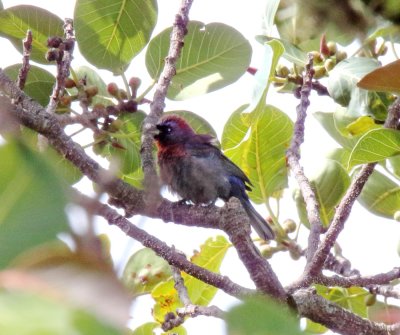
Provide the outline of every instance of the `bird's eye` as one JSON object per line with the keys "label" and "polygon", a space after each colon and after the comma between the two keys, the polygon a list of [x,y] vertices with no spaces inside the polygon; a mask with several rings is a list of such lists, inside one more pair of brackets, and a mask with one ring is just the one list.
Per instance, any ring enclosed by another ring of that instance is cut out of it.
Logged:
{"label": "bird's eye", "polygon": [[167,127],[166,130],[167,133],[171,133],[172,129],[171,127]]}

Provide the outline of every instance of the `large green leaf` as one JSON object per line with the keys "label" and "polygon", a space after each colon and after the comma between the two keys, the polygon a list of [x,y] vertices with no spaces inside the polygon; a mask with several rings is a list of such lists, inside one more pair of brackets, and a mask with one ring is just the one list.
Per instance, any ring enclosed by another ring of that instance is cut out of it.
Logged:
{"label": "large green leaf", "polygon": [[300,329],[300,325],[298,320],[290,310],[282,305],[271,299],[252,298],[239,305],[234,307],[228,312],[226,317],[229,335],[258,335],[262,334],[277,335],[281,335],[285,334],[296,335],[304,334]]}
{"label": "large green leaf", "polygon": [[249,194],[252,200],[258,203],[263,203],[276,192],[281,190],[287,187],[287,176],[286,153],[291,141],[293,127],[293,123],[287,115],[274,106],[266,105],[263,110],[257,112],[259,116],[252,121],[250,128],[249,127],[245,133],[246,125],[242,118],[240,118],[239,111],[235,112],[235,116],[234,123],[226,125],[224,129],[224,138],[236,138],[241,141],[236,145],[225,150],[225,154],[241,168],[248,176],[254,186],[253,191]]}
{"label": "large green leaf", "polygon": [[381,128],[379,129],[373,129],[362,136],[354,147],[350,155],[348,164],[351,168],[356,165],[373,162],[377,162],[400,153],[400,131],[391,129]]}
{"label": "large green leaf", "polygon": [[248,126],[247,126],[242,118],[242,112],[250,105],[243,105],[233,112],[225,124],[222,135],[221,143],[223,150],[232,149],[241,143],[245,136],[248,130]]}
{"label": "large green leaf", "polygon": [[378,61],[368,58],[353,57],[345,60],[336,65],[334,69],[329,74],[328,86],[327,86],[330,96],[338,103],[343,106],[347,106],[348,108],[347,113],[351,116],[356,117],[368,113],[369,111],[370,98],[367,91],[362,89],[357,86],[358,81],[366,74],[378,67]]}
{"label": "large green leaf", "polygon": [[67,230],[67,220],[64,210],[66,202],[63,190],[63,186],[57,175],[42,157],[38,155],[23,144],[11,142],[0,147],[1,166],[0,173],[0,267],[4,267],[14,258],[23,251],[55,238],[58,233]]}
{"label": "large green leaf", "polygon": [[0,12],[0,36],[4,37],[10,40],[13,45],[22,53],[23,48],[22,41],[25,37],[28,29],[32,30],[33,39],[32,50],[30,58],[38,63],[48,64],[48,62],[45,58],[45,55],[48,49],[47,44],[47,39],[52,36],[63,36],[63,21],[57,16],[42,8],[28,5],[18,5],[20,6],[10,7]]}
{"label": "large green leaf", "polygon": [[[184,47],[176,65],[176,74],[173,78],[168,93],[168,98],[176,100],[182,100],[199,95],[214,91],[233,83],[243,75],[249,65],[252,52],[249,42],[235,29],[227,25],[220,23],[211,23],[206,25],[197,21],[191,21],[188,25],[188,33],[185,38]],[[146,53],[146,66],[149,73],[153,79],[157,79],[160,75],[164,66],[164,60],[168,52],[170,41],[171,28],[168,28],[151,40]]]}
{"label": "large green leaf", "polygon": [[[50,95],[54,84],[55,84],[55,78],[52,74],[45,70],[41,68],[34,65],[30,65],[30,71],[29,69],[27,80],[24,88],[24,92],[43,106],[45,106],[48,104]],[[15,64],[4,69],[4,71],[11,79],[16,80],[18,76],[19,70],[23,64]]]}
{"label": "large green leaf", "polygon": [[[215,273],[219,273],[222,262],[230,245],[224,236],[217,236],[214,238],[210,238],[200,247],[200,251],[194,255],[191,259],[193,263]],[[189,296],[193,304],[197,305],[208,306],[217,291],[217,288],[208,284],[189,275],[185,274],[184,273],[183,278],[188,291]]]}
{"label": "large green leaf", "polygon": [[[42,334],[73,334],[88,335],[92,334],[103,335],[121,335],[122,333],[102,320],[100,320],[93,315],[82,309],[79,309],[67,304],[61,299],[43,295],[2,290],[0,294],[0,334],[7,334],[29,335]],[[23,318],[24,322],[20,322]]]}
{"label": "large green leaf", "polygon": [[115,74],[119,74],[125,71],[133,58],[146,46],[149,40],[157,19],[157,5],[155,0],[117,0],[113,1],[103,0],[78,0],[75,7],[74,20],[75,24],[76,36],[80,50],[84,57],[92,64],[97,67],[106,69],[111,71]]}
{"label": "large green leaf", "polygon": [[395,182],[380,172],[375,170],[369,178],[364,187],[358,199],[361,204],[371,212],[377,215],[389,218],[393,218],[395,213],[400,209],[400,186]]}
{"label": "large green leaf", "polygon": [[[314,167],[314,171],[310,174],[309,179],[316,194],[320,209],[321,220],[324,226],[328,226],[335,212],[335,209],[337,205],[346,191],[350,183],[350,178],[343,166],[336,161],[327,158],[323,163],[318,166]],[[303,214],[306,213],[305,204],[303,199],[300,195],[299,191],[295,191],[295,197],[297,208],[301,217],[302,222],[308,226],[309,226],[307,216]]]}
{"label": "large green leaf", "polygon": [[172,276],[171,268],[167,262],[162,258],[156,255],[154,251],[148,248],[142,248],[131,256],[128,261],[123,272],[122,281],[132,294],[137,295],[145,293],[150,293],[153,288],[161,282],[166,280]]}

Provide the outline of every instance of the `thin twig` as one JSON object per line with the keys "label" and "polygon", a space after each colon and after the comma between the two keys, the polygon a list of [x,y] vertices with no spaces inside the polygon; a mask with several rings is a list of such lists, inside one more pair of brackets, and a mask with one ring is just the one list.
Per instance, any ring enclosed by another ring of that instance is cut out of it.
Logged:
{"label": "thin twig", "polygon": [[147,190],[149,203],[155,203],[159,195],[159,188],[157,175],[154,164],[153,151],[153,134],[156,124],[161,116],[165,107],[165,98],[171,81],[176,72],[176,63],[179,57],[184,44],[184,37],[187,33],[187,25],[189,21],[189,13],[193,0],[182,0],[178,13],[175,17],[170,40],[170,46],[167,57],[165,59],[165,63],[163,71],[160,76],[157,84],[152,103],[150,105],[150,112],[143,122],[142,130],[143,132],[142,137],[141,156],[142,166],[144,174],[145,188]]}
{"label": "thin twig", "polygon": [[174,286],[178,293],[180,299],[185,307],[176,309],[176,315],[166,314],[165,320],[162,324],[162,328],[164,331],[168,331],[184,323],[186,317],[196,317],[200,315],[207,316],[211,316],[219,318],[223,318],[224,314],[222,310],[215,306],[200,306],[192,304],[191,300],[189,296],[188,291],[185,285],[179,269],[173,266],[172,265],[172,270],[173,278],[175,282]]}
{"label": "thin twig", "polygon": [[354,286],[367,287],[371,285],[383,285],[388,284],[392,281],[400,278],[400,268],[397,267],[386,273],[381,273],[376,275],[370,276],[355,276],[345,277],[336,275],[328,277],[323,275],[319,276],[314,283],[324,284],[322,285],[329,286],[349,287]]}
{"label": "thin twig", "polygon": [[73,20],[66,18],[64,21],[64,30],[65,40],[60,44],[58,48],[59,52],[59,56],[56,60],[57,64],[57,71],[56,82],[53,89],[47,109],[48,113],[54,113],[55,109],[56,110],[59,98],[62,94],[65,88],[65,80],[69,77],[70,71],[70,67],[73,57],[73,53],[75,41],[73,26]]}
{"label": "thin twig", "polygon": [[27,78],[30,68],[30,56],[32,48],[33,37],[32,36],[32,31],[28,30],[25,38],[23,41],[23,56],[22,65],[19,71],[18,76],[17,83],[18,87],[22,90],[24,89]]}
{"label": "thin twig", "polygon": [[296,109],[297,113],[297,119],[294,126],[294,132],[291,144],[287,154],[287,158],[288,164],[292,171],[297,181],[304,199],[307,211],[307,216],[310,223],[310,232],[308,241],[307,256],[307,262],[310,262],[319,244],[319,237],[323,229],[321,222],[319,210],[319,206],[316,195],[307,177],[305,176],[303,168],[300,163],[300,147],[304,140],[304,133],[305,121],[307,114],[307,110],[310,103],[309,98],[312,88],[312,81],[314,73],[313,66],[313,58],[310,54],[300,94],[300,102]]}
{"label": "thin twig", "polygon": [[177,267],[172,266],[172,271],[173,277],[175,284],[174,286],[178,293],[180,299],[184,305],[184,306],[191,305],[192,303],[189,297],[188,291],[185,285],[180,269],[176,268]]}

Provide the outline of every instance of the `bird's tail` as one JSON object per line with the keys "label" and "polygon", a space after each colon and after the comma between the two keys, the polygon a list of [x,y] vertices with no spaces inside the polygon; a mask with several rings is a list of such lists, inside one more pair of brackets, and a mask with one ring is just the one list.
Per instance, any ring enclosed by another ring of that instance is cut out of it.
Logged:
{"label": "bird's tail", "polygon": [[241,203],[250,219],[250,222],[252,226],[260,237],[265,240],[269,240],[274,239],[275,235],[272,229],[266,221],[256,210],[252,205],[248,199],[242,198],[241,199]]}

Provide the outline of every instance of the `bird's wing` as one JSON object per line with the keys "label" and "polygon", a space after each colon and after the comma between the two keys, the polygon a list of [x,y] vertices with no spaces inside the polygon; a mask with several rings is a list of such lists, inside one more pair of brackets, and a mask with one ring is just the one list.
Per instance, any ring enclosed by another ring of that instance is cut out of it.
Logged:
{"label": "bird's wing", "polygon": [[201,159],[206,158],[215,159],[221,162],[221,166],[228,175],[236,177],[244,183],[247,190],[252,189],[248,186],[252,185],[249,179],[243,171],[234,163],[230,159],[225,156],[217,146],[213,144],[213,137],[206,135],[197,135],[195,141],[192,141],[186,145],[187,148],[190,152],[192,157],[196,157]]}

